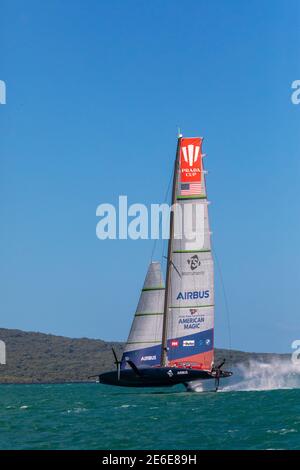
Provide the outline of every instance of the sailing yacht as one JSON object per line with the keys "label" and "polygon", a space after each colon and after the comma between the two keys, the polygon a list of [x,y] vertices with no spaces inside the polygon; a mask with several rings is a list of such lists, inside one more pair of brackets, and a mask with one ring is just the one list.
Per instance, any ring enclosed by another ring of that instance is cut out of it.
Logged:
{"label": "sailing yacht", "polygon": [[211,234],[209,225],[208,206],[202,148],[203,137],[185,138],[179,134],[174,168],[172,192],[172,210],[170,216],[170,232],[165,283],[160,262],[151,262],[147,273],[126,345],[120,361],[113,350],[117,370],[99,374],[99,382],[103,384],[132,387],[170,386],[181,383],[187,386],[192,381],[198,380],[214,379],[217,391],[220,378],[232,376],[231,372],[222,370],[225,361],[218,365],[214,364],[214,266],[211,248]]}

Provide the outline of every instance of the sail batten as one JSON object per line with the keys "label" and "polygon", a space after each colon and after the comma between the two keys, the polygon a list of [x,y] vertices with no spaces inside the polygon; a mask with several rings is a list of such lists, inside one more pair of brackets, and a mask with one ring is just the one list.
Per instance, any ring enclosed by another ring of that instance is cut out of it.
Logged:
{"label": "sail batten", "polygon": [[135,316],[139,316],[152,315],[162,315],[165,313],[163,312],[158,312],[154,313],[148,312],[144,312],[146,313],[136,313]]}
{"label": "sail batten", "polygon": [[208,198],[205,196],[177,196],[176,200],[197,200],[197,199],[201,200],[205,200]]}
{"label": "sail batten", "polygon": [[198,249],[200,250],[174,250],[173,253],[209,253],[212,251],[210,250],[204,250]]}
{"label": "sail batten", "polygon": [[162,287],[152,287],[148,288],[144,288],[143,287],[142,292],[152,291],[163,290],[166,288]]}

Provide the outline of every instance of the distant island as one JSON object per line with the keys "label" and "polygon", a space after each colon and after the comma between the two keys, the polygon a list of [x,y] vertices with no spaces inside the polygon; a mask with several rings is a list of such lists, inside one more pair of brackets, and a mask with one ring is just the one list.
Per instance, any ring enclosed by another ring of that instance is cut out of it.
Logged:
{"label": "distant island", "polygon": [[[6,343],[7,365],[0,365],[0,383],[50,383],[73,382],[88,382],[88,376],[114,369],[113,356],[111,351],[112,345],[120,358],[123,350],[124,343],[118,342],[108,342],[98,339],[92,339],[86,338],[74,339],[66,337],[34,332],[26,332],[19,330],[0,328],[0,339]],[[228,367],[242,363],[246,364],[251,360],[270,362],[274,359],[285,359],[290,355],[267,353],[251,353],[233,350],[216,349],[216,363],[226,358]]]}

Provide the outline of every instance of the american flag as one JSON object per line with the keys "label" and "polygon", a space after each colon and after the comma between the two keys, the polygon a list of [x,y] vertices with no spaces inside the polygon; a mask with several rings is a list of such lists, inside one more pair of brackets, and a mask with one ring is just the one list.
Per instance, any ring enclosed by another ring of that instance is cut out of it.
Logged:
{"label": "american flag", "polygon": [[192,195],[201,194],[201,183],[181,183],[181,195],[185,196]]}

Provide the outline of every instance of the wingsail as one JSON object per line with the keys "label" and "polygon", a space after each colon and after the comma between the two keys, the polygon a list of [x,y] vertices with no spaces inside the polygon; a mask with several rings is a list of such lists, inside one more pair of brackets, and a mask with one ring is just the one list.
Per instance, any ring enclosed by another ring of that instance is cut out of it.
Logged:
{"label": "wingsail", "polygon": [[[205,370],[211,370],[213,362],[214,350],[214,269],[211,251],[210,230],[208,212],[208,205],[205,181],[205,174],[202,161],[202,138],[182,138],[180,144],[180,155],[175,177],[175,201],[179,208],[174,214],[174,235],[170,240],[170,276],[167,304],[167,365],[187,366]],[[176,233],[181,233],[181,237],[176,239]]]}

